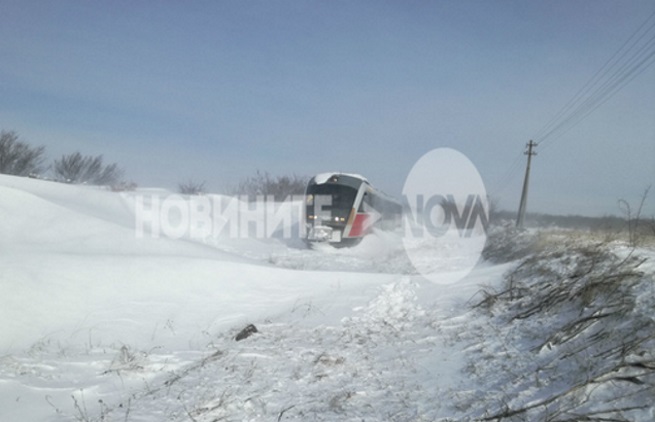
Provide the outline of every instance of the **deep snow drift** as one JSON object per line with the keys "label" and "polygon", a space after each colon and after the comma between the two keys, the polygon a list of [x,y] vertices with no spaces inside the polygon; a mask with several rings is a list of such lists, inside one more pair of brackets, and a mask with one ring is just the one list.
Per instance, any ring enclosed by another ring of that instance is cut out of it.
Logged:
{"label": "deep snow drift", "polygon": [[[531,349],[537,341],[524,333],[539,331],[540,320],[554,330],[567,323],[559,314],[574,314],[566,307],[520,325],[506,323],[509,314],[526,305],[531,282],[550,282],[514,271],[520,261],[503,264],[480,263],[463,281],[450,285],[432,284],[414,273],[397,235],[378,231],[351,249],[318,248],[306,249],[296,241],[273,239],[232,239],[226,236],[176,239],[135,235],[135,205],[138,195],[168,195],[163,191],[116,193],[98,187],[74,186],[0,175],[0,316],[4,322],[0,328],[0,421],[325,420],[468,420],[490,416],[544,419],[547,412],[563,420],[577,411],[602,412],[595,401],[557,415],[547,405],[537,406],[556,393],[577,386],[570,359],[564,362],[571,376],[558,378],[561,339],[554,335],[545,351]],[[634,295],[634,310],[646,335],[653,322],[645,316],[653,303],[653,254],[646,249],[625,296]],[[653,392],[652,371],[644,376],[626,372],[627,383],[641,388],[638,392],[604,384],[600,401],[626,390],[636,401],[622,400],[626,419],[651,420],[653,408],[629,410]],[[447,276],[448,260],[454,258],[426,248],[425,255]],[[256,324],[259,333],[237,343],[233,337],[248,323]],[[523,274],[521,290],[504,290],[507,274]],[[536,378],[529,374],[514,377],[508,370],[513,364],[525,371],[541,371]],[[551,274],[568,274],[570,262],[559,256],[561,261]],[[563,395],[560,409],[578,398]],[[648,368],[650,356],[642,354],[636,358]],[[505,413],[502,404],[516,407],[517,414]],[[597,325],[583,335],[603,333]],[[517,412],[535,402],[535,409]],[[632,319],[626,319],[622,327],[629,329]],[[638,347],[652,345],[647,338]]]}

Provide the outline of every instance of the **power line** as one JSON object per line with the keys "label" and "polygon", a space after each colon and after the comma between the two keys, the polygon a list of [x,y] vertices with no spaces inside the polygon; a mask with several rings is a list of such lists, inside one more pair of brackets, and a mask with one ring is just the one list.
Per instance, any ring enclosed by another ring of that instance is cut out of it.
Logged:
{"label": "power line", "polygon": [[[558,120],[575,105],[578,100],[591,89],[596,80],[601,78],[614,66],[610,64],[616,59],[615,65],[618,61],[617,57],[621,53],[647,24],[650,19],[655,15],[655,11],[624,43],[604,64],[585,84],[546,124],[534,137],[542,140],[542,136],[555,126]],[[624,56],[632,47],[631,47],[621,55]],[[645,37],[645,33],[640,37],[641,38]]]}
{"label": "power line", "polygon": [[[563,121],[560,125],[547,134],[542,140],[554,134],[555,136],[550,141],[560,138],[594,111],[610,99],[626,85],[639,75],[649,66],[655,63],[655,50],[649,53],[634,64],[629,63],[624,66],[625,70],[622,74],[615,76],[604,83],[593,96],[584,101],[576,111],[576,112]],[[655,46],[655,41],[652,45]]]}
{"label": "power line", "polygon": [[651,34],[655,28],[655,11],[646,20],[591,78],[558,112],[542,129],[538,131],[535,137],[542,146],[545,140],[552,141],[562,136],[583,120],[594,111],[655,62],[655,34]]}
{"label": "power line", "polygon": [[[561,137],[607,101],[655,62],[655,12],[653,12],[588,81],[584,85],[537,133],[534,138],[539,142],[530,141],[527,146],[526,154],[528,158],[517,225],[521,226],[523,222],[523,216],[527,207],[527,194],[531,157],[537,153],[532,150],[539,144],[543,148],[543,143],[547,141],[551,142]],[[520,165],[520,157],[524,154],[519,154],[512,162],[507,171],[498,181],[495,194],[499,195],[513,178]],[[551,145],[547,142],[546,147]]]}
{"label": "power line", "polygon": [[492,186],[494,196],[499,196],[505,190],[516,174],[520,166],[522,160],[521,159],[524,154],[521,152],[519,152],[508,167],[506,172],[501,175]]}

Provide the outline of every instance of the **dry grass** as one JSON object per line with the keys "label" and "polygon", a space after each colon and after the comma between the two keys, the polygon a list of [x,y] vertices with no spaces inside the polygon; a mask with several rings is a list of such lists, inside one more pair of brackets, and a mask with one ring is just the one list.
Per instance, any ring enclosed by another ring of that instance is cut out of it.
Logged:
{"label": "dry grass", "polygon": [[[483,298],[474,306],[489,315],[493,331],[504,337],[505,347],[502,356],[488,356],[498,361],[499,367],[521,367],[524,375],[498,375],[497,384],[507,385],[501,393],[488,395],[494,405],[485,407],[480,420],[614,421],[633,420],[649,414],[655,393],[655,321],[652,317],[653,300],[653,278],[639,270],[646,259],[637,256],[634,249],[618,254],[612,246],[618,241],[601,233],[565,233],[552,231],[531,235],[521,234],[517,243],[492,248],[497,259],[501,250],[509,257],[524,255],[519,265],[506,276],[504,284],[498,289],[487,288],[482,291]],[[503,241],[512,241],[506,236]]]}

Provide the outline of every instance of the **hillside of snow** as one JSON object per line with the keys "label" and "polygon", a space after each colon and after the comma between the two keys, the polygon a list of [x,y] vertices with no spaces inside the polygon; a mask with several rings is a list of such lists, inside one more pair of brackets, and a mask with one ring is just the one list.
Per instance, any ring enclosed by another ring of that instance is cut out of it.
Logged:
{"label": "hillside of snow", "polygon": [[[69,185],[0,174],[0,318],[0,421],[49,421],[380,420],[576,420],[582,417],[649,421],[655,419],[654,298],[655,253],[650,249],[632,249],[619,242],[598,244],[591,240],[567,237],[490,238],[490,242],[527,251],[522,254],[500,253],[513,259],[483,259],[467,277],[453,285],[428,282],[412,268],[396,233],[375,232],[354,248],[309,248],[292,239],[232,238],[223,234],[202,237],[137,235],[135,212],[139,198],[171,197],[160,189],[117,193],[98,187]],[[419,245],[448,278],[448,261],[457,257]],[[258,332],[238,343],[234,338],[247,324],[254,324]],[[194,201],[188,197],[175,197],[176,201]]]}

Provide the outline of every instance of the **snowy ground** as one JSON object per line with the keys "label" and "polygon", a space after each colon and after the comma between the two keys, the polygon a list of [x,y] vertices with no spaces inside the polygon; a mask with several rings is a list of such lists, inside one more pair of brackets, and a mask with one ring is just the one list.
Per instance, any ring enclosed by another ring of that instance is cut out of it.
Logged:
{"label": "snowy ground", "polygon": [[[0,421],[62,421],[369,420],[471,420],[502,414],[505,408],[520,409],[578,385],[570,360],[559,368],[558,344],[554,336],[548,349],[533,351],[540,325],[562,326],[571,309],[560,307],[545,315],[508,324],[508,315],[526,305],[518,294],[493,296],[504,290],[507,273],[515,274],[519,261],[502,264],[480,263],[464,280],[452,285],[433,284],[415,273],[397,236],[379,231],[351,249],[307,248],[295,241],[217,238],[193,239],[135,238],[135,194],[0,175],[0,316],[4,322],[0,330]],[[649,333],[652,325],[654,253],[644,249],[637,254],[645,258],[626,294],[634,296],[633,316],[613,322],[627,331],[632,320],[643,322],[639,332]],[[621,375],[638,381],[639,391],[604,385],[599,403],[624,391],[635,399],[619,402],[626,408],[653,397],[652,372]],[[520,420],[566,420],[571,412],[549,419],[543,407],[534,406],[541,412],[509,414]],[[426,249],[447,278],[453,256]],[[653,420],[653,408],[623,411],[627,420]],[[648,368],[650,355],[642,352],[653,344],[646,334],[635,355]],[[259,332],[238,343],[233,337],[250,322]],[[563,259],[553,272],[568,271],[569,262]],[[585,409],[603,410],[588,400]],[[564,396],[561,401],[569,403],[576,397]],[[563,378],[559,371],[567,370],[572,376]]]}

